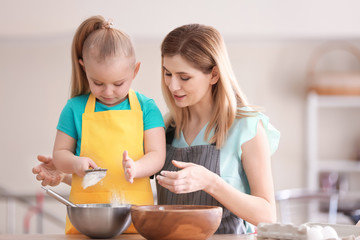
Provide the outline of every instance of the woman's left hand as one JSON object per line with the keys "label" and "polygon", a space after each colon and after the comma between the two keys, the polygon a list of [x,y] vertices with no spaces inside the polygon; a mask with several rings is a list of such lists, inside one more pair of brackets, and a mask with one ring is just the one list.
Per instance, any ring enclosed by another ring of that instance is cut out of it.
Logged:
{"label": "woman's left hand", "polygon": [[182,169],[178,171],[161,171],[159,176],[158,174],[156,178],[159,184],[170,191],[178,194],[183,193],[187,193],[194,192],[200,190],[206,190],[206,189],[211,181],[209,179],[213,173],[207,169],[203,166],[192,163],[182,162],[174,160],[172,162],[175,167]]}

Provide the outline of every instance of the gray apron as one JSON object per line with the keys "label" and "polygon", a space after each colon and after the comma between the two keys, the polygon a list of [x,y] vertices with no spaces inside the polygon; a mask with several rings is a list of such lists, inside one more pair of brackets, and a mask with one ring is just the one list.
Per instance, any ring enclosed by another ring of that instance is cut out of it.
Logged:
{"label": "gray apron", "polygon": [[[246,233],[246,227],[244,221],[231,212],[227,209],[213,197],[202,190],[194,192],[182,194],[176,194],[157,184],[157,190],[158,204],[181,205],[206,205],[219,206],[223,208],[223,214],[221,224],[215,234],[242,234]],[[189,162],[204,166],[204,167],[220,176],[220,151],[213,145],[206,145],[192,146],[184,148],[177,148],[170,146],[174,137],[174,128],[169,128],[166,132],[166,158],[164,166],[162,170],[173,171],[178,171],[179,169],[174,166],[170,161],[175,160],[186,162]]]}

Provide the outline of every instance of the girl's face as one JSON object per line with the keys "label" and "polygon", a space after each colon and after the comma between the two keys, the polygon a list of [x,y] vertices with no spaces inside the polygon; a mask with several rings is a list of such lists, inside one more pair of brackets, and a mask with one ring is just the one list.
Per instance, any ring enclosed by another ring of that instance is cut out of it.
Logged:
{"label": "girl's face", "polygon": [[195,106],[196,104],[203,103],[207,104],[211,103],[211,91],[212,85],[218,81],[218,77],[217,70],[214,71],[215,67],[211,73],[206,74],[190,65],[184,58],[179,55],[173,56],[164,56],[163,61],[164,77],[165,83],[171,93],[176,105],[181,108]]}
{"label": "girl's face", "polygon": [[88,57],[83,63],[80,59],[80,64],[83,65],[85,71],[87,76],[91,93],[96,97],[98,101],[108,106],[112,106],[116,105],[120,103],[126,99],[132,82],[136,75],[140,67],[140,63],[132,64],[131,60],[121,57],[117,57],[106,59],[105,61],[98,63],[94,58]]}

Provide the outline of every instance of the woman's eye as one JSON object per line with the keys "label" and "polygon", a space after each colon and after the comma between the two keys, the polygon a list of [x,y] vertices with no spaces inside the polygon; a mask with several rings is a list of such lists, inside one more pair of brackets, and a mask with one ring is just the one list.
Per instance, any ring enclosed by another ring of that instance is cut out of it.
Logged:
{"label": "woman's eye", "polygon": [[165,76],[172,76],[172,74],[168,72],[165,72]]}
{"label": "woman's eye", "polygon": [[190,77],[182,77],[184,76],[180,77],[182,79],[180,80],[186,81],[190,79]]}
{"label": "woman's eye", "polygon": [[118,87],[123,85],[123,83],[119,83],[117,84],[113,84]]}

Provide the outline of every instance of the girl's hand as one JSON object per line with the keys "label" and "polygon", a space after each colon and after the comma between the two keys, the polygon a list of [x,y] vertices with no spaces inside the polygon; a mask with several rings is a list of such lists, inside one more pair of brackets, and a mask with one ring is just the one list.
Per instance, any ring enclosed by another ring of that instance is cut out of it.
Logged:
{"label": "girl's hand", "polygon": [[213,173],[204,167],[193,163],[189,163],[177,161],[173,160],[172,162],[175,167],[182,169],[178,171],[161,171],[159,176],[158,174],[156,178],[159,184],[170,191],[178,194],[183,193],[187,193],[194,192],[200,190],[206,190],[211,183],[210,178]]}
{"label": "girl's hand", "polygon": [[41,181],[41,185],[45,186],[49,185],[52,186],[56,186],[60,184],[64,179],[66,175],[66,174],[58,170],[57,169],[53,163],[52,158],[41,155],[38,155],[37,158],[41,163],[32,169],[33,174],[36,174],[36,180]]}
{"label": "girl's hand", "polygon": [[133,180],[136,174],[136,166],[134,161],[128,156],[128,152],[125,150],[123,153],[123,167],[125,175],[125,177],[128,182],[133,183]]}
{"label": "girl's hand", "polygon": [[73,163],[73,167],[74,171],[78,176],[83,177],[85,176],[85,170],[88,170],[90,167],[94,169],[98,167],[95,162],[91,159],[87,157],[76,157]]}

